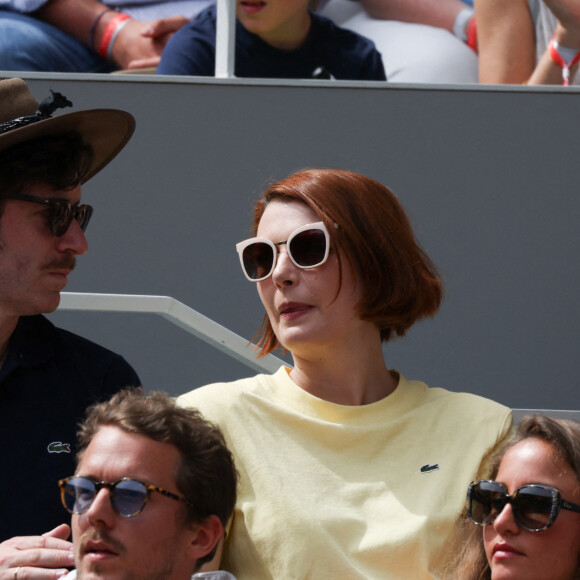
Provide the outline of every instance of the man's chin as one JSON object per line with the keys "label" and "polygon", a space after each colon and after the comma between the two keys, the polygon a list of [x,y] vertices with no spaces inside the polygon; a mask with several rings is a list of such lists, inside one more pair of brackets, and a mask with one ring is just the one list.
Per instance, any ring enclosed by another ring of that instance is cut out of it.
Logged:
{"label": "man's chin", "polygon": [[116,563],[113,558],[110,558],[96,562],[92,561],[87,561],[87,557],[85,557],[81,565],[77,570],[77,580],[120,580],[124,577],[121,568],[117,560]]}
{"label": "man's chin", "polygon": [[29,313],[27,314],[32,315],[40,313],[51,313],[55,311],[59,307],[61,299],[61,295],[60,291],[54,291],[41,298],[38,302],[37,307]]}

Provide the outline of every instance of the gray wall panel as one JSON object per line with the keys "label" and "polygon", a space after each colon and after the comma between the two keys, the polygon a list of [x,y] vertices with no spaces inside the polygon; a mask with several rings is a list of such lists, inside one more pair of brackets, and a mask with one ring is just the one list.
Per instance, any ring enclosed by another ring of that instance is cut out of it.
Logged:
{"label": "gray wall panel", "polygon": [[[88,232],[91,249],[80,261],[67,291],[171,295],[248,339],[254,334],[262,313],[255,291],[240,272],[233,244],[247,235],[252,202],[265,183],[306,166],[340,167],[362,172],[392,187],[407,209],[421,242],[445,275],[447,294],[442,310],[434,319],[421,323],[385,349],[388,365],[432,385],[482,394],[514,407],[578,409],[577,376],[580,280],[578,262],[580,203],[578,193],[578,164],[573,121],[580,106],[579,92],[524,88],[365,86],[324,82],[267,84],[166,78],[46,75],[27,76],[35,96],[41,100],[50,88],[63,92],[80,108],[112,106],[127,109],[137,117],[137,135],[117,160],[85,187],[85,198],[97,208]],[[245,376],[250,370],[168,323],[149,315],[57,312],[51,317],[58,323],[123,353],[136,366],[148,388],[159,387],[176,394],[208,382]]]}

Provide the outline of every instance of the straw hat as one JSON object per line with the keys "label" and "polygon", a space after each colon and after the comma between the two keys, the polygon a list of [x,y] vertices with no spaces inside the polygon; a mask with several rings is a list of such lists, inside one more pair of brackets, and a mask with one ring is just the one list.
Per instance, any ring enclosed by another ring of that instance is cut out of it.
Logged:
{"label": "straw hat", "polygon": [[94,159],[83,183],[91,178],[110,162],[123,148],[132,136],[135,128],[135,120],[132,115],[122,110],[110,109],[95,109],[72,112],[52,117],[51,114],[55,108],[73,105],[67,99],[58,93],[53,93],[53,97],[46,99],[40,104],[35,99],[22,79],[14,78],[0,81],[0,152],[12,146],[35,138],[71,132],[78,132],[85,142],[92,146],[94,153]]}

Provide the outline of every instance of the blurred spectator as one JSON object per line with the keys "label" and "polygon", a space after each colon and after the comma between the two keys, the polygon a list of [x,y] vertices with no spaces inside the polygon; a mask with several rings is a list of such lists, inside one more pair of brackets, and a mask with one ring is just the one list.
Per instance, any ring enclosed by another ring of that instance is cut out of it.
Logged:
{"label": "blurred spectator", "polygon": [[580,2],[576,0],[511,0],[507,3],[503,0],[475,0],[475,6],[477,17],[478,37],[480,57],[480,82],[485,83],[521,83],[533,85],[542,84],[568,84],[566,77],[569,72],[569,84],[580,84],[580,80],[576,74],[580,57]]}
{"label": "blurred spectator", "polygon": [[0,70],[40,71],[51,72],[109,72],[120,69],[155,67],[159,61],[162,50],[172,33],[216,0],[105,0],[101,2],[94,0],[0,0]]}
{"label": "blurred spectator", "polygon": [[[347,80],[386,80],[381,57],[371,41],[353,32],[340,28],[328,19],[309,11],[309,0],[270,0],[266,3],[247,0],[236,0],[236,33],[235,75],[239,77],[283,78],[331,78]],[[171,39],[163,53],[157,74],[213,76],[215,71],[216,24],[216,7],[210,7],[176,33]]]}
{"label": "blurred spectator", "polygon": [[461,83],[474,83],[478,82],[477,55],[467,44],[472,22],[473,11],[468,2],[456,0],[318,0],[318,12],[329,17],[338,25],[356,32],[372,39],[382,56],[387,76],[390,82]]}

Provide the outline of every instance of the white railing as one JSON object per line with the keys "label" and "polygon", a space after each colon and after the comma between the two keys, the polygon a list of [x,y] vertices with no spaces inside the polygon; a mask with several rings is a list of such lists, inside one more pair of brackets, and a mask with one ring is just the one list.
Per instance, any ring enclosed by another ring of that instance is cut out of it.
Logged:
{"label": "white railing", "polygon": [[217,0],[216,48],[215,53],[215,76],[219,78],[231,78],[234,76],[235,54],[236,3],[235,0]]}
{"label": "white railing", "polygon": [[201,339],[258,372],[274,373],[281,365],[288,364],[271,354],[258,359],[251,343],[228,329],[173,298],[165,296],[131,295],[87,293],[76,293],[62,292],[59,310],[106,311],[112,312],[149,313],[161,315],[172,323]]}

